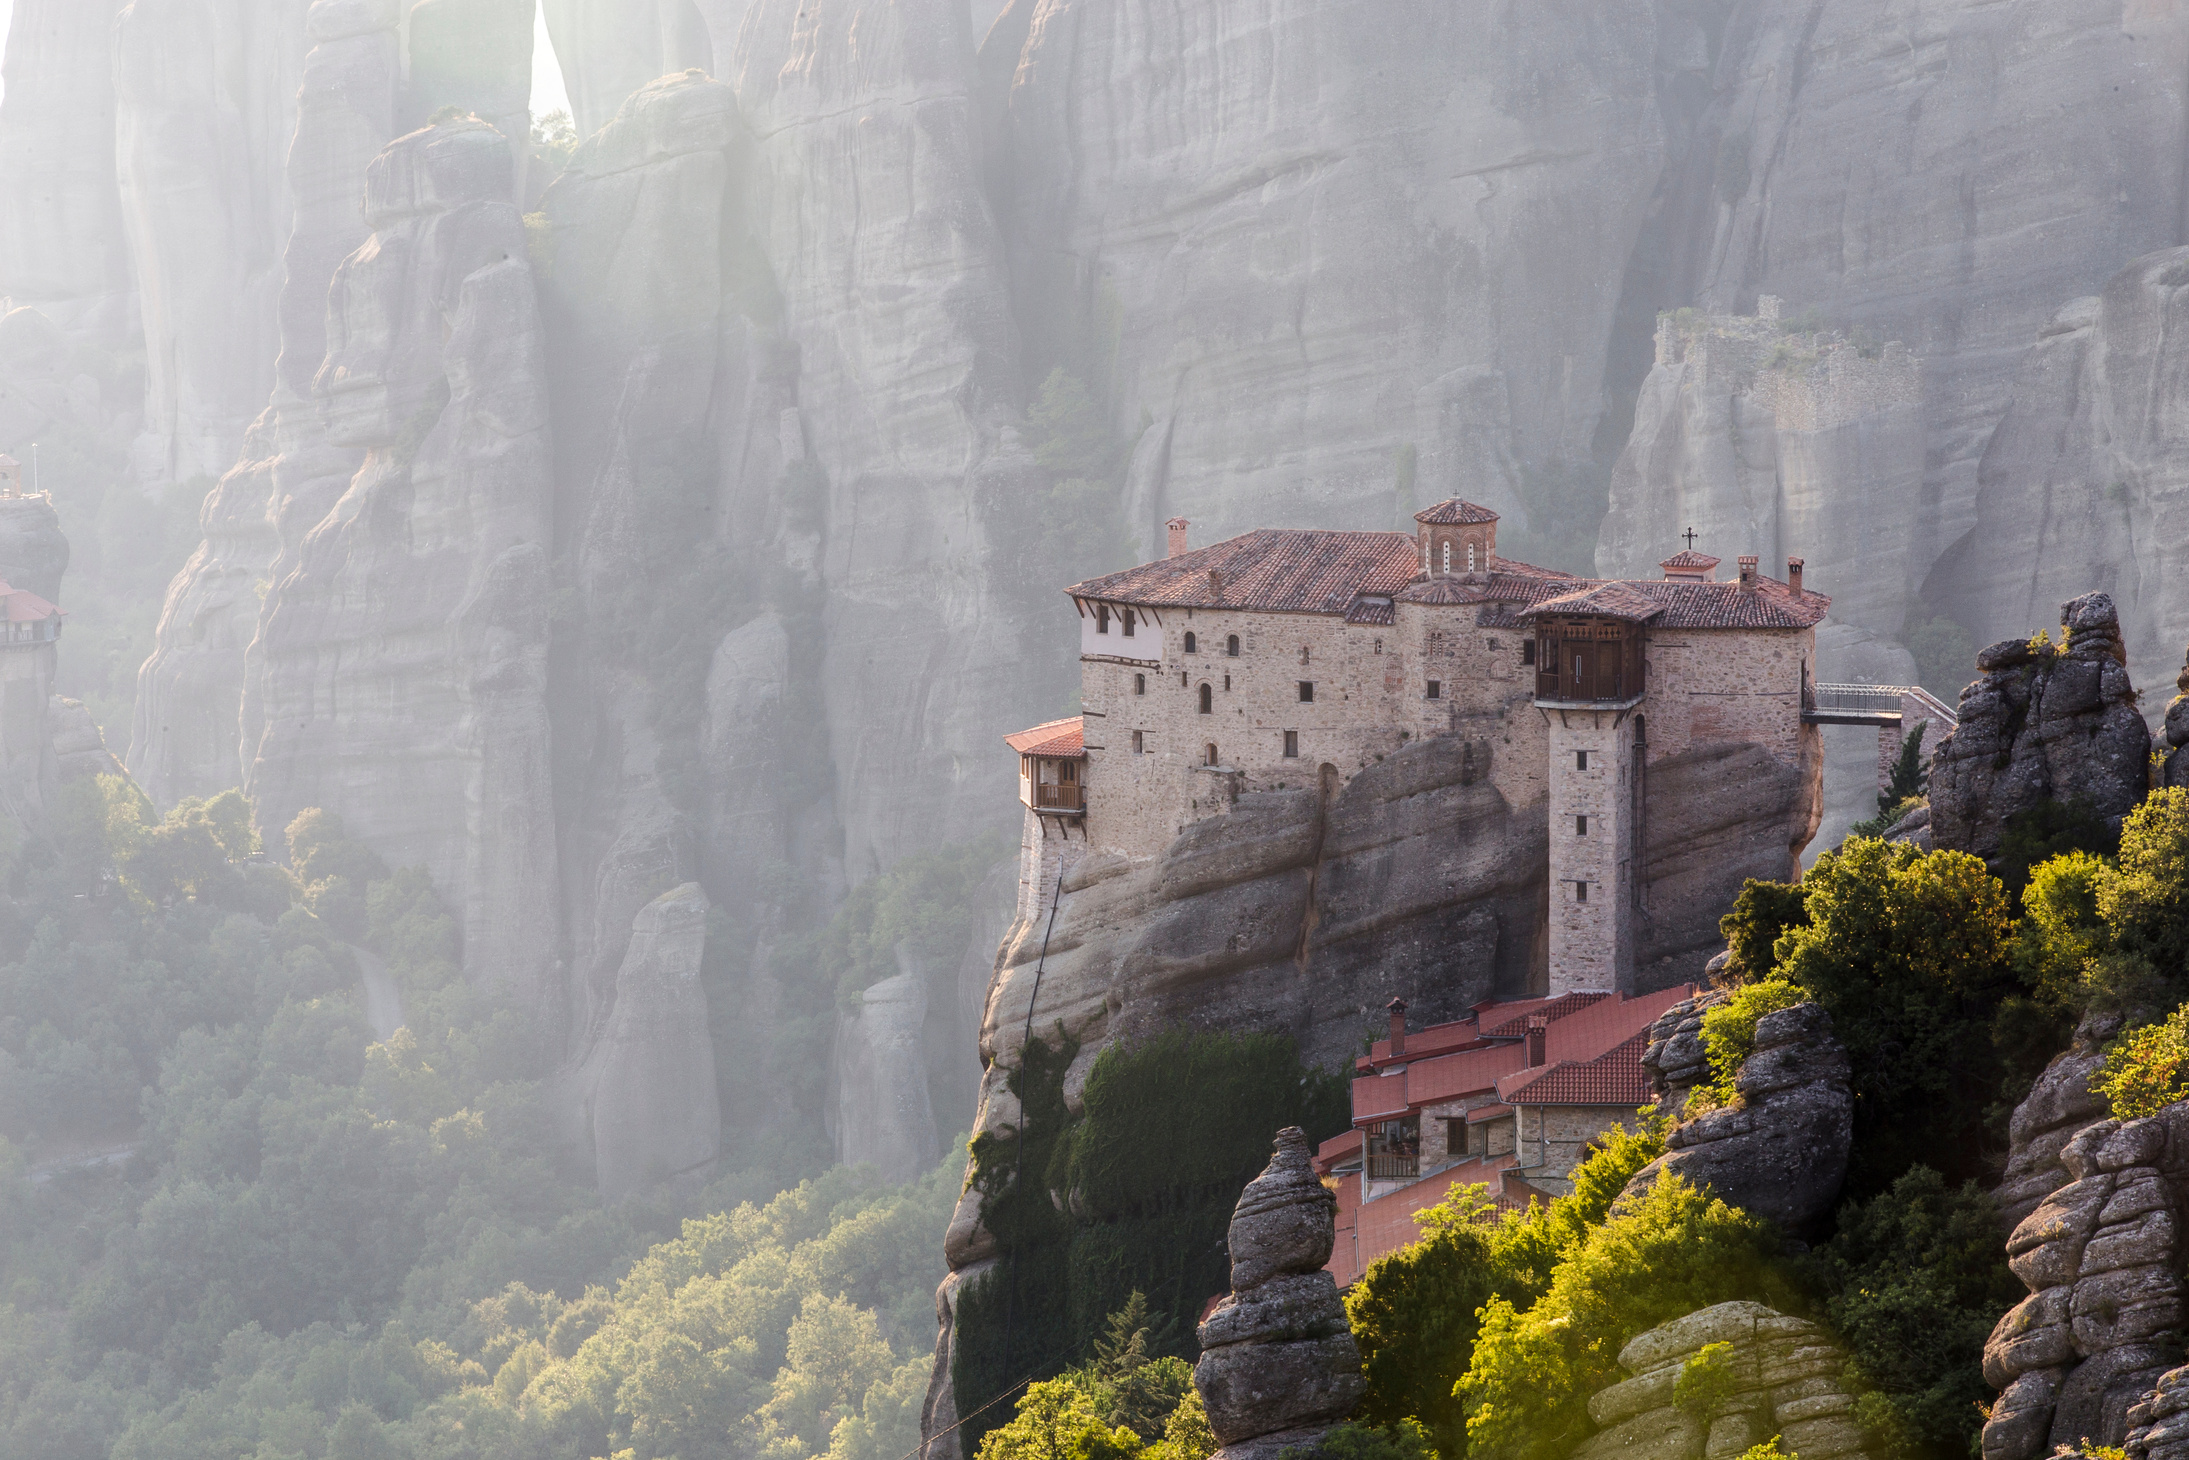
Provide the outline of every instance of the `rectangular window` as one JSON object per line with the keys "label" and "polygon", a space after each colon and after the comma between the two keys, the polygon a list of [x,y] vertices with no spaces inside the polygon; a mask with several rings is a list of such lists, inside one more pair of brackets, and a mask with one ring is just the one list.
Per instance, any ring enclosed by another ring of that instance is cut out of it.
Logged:
{"label": "rectangular window", "polygon": [[1368,1129],[1365,1156],[1366,1174],[1370,1180],[1387,1179],[1411,1179],[1419,1174],[1419,1116],[1409,1115],[1400,1119],[1373,1124]]}
{"label": "rectangular window", "polygon": [[1144,695],[1146,691],[1146,677],[1144,673],[1135,673],[1134,678],[1134,695]]}
{"label": "rectangular window", "polygon": [[1110,612],[1107,605],[1098,604],[1095,613],[1097,634],[1107,635],[1109,631]]}
{"label": "rectangular window", "polygon": [[1131,735],[1132,752],[1137,755],[1144,753],[1144,731],[1134,730]]}
{"label": "rectangular window", "polygon": [[1448,1154],[1455,1160],[1465,1159],[1471,1154],[1470,1129],[1464,1117],[1445,1119],[1447,1147]]}
{"label": "rectangular window", "polygon": [[1437,680],[1428,680],[1426,684],[1426,698],[1432,700],[1441,699],[1441,682]]}
{"label": "rectangular window", "polygon": [[1522,665],[1527,666],[1533,666],[1536,662],[1536,644],[1533,638],[1522,640],[1521,652],[1522,656]]}
{"label": "rectangular window", "polygon": [[1586,836],[1588,832],[1588,819],[1586,815],[1576,815],[1575,820],[1575,831],[1577,836]]}
{"label": "rectangular window", "polygon": [[1128,609],[1124,611],[1122,633],[1124,637],[1135,637],[1135,614],[1133,610]]}
{"label": "rectangular window", "polygon": [[1228,693],[1231,689],[1231,677],[1228,673],[1223,676],[1223,688]]}
{"label": "rectangular window", "polygon": [[1576,890],[1576,901],[1580,903],[1586,903],[1588,899],[1588,882],[1578,880],[1575,884]]}
{"label": "rectangular window", "polygon": [[1314,683],[1310,681],[1299,681],[1298,686],[1298,697],[1300,702],[1305,703],[1314,702]]}
{"label": "rectangular window", "polygon": [[1283,755],[1287,758],[1297,758],[1299,754],[1298,731],[1288,730],[1283,733]]}
{"label": "rectangular window", "polygon": [[1588,753],[1585,749],[1576,751],[1577,761],[1577,769],[1584,771],[1588,769]]}

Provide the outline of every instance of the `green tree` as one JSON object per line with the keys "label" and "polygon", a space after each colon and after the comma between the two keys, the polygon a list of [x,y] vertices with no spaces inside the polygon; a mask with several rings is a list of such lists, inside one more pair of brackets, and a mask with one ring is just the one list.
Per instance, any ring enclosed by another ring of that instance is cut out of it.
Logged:
{"label": "green tree", "polygon": [[1204,1403],[1197,1390],[1189,1387],[1165,1423],[1162,1438],[1145,1452],[1153,1460],[1208,1460],[1219,1447],[1208,1420]]}
{"label": "green tree", "polygon": [[2003,1000],[2019,988],[2009,955],[2010,920],[2004,890],[1979,859],[1963,853],[1853,839],[1821,857],[1801,882],[1807,925],[1790,928],[1777,943],[1778,976],[1799,986],[1826,1009],[1851,1058],[1857,1110],[1849,1189],[1860,1196],[1881,1190],[1918,1159],[1939,1159],[1942,1151],[1973,1175],[1981,1161],[1984,1115],[1999,1085],[1998,1058],[1990,1043],[1990,1026]]}
{"label": "green tree", "polygon": [[1709,1008],[1703,1016],[1702,1036],[1712,1075],[1710,1082],[1697,1086],[1689,1107],[1698,1112],[1706,1106],[1730,1104],[1736,1097],[1735,1080],[1754,1048],[1757,1025],[1765,1015],[1803,1003],[1809,995],[1791,982],[1776,979],[1740,987],[1724,1002]]}
{"label": "green tree", "polygon": [[1012,1420],[988,1432],[981,1441],[975,1460],[1130,1460],[1142,1451],[1141,1441],[1129,1428],[1104,1426],[1095,1409],[1093,1399],[1083,1388],[1065,1379],[1034,1382],[1017,1402]]}
{"label": "green tree", "polygon": [[1756,982],[1769,978],[1778,965],[1778,944],[1787,931],[1807,924],[1806,889],[1800,885],[1748,879],[1735,899],[1733,910],[1720,919],[1720,930],[1729,945],[1728,974],[1735,982]]}
{"label": "green tree", "polygon": [[2159,1001],[2189,979],[2189,812],[2189,790],[2171,787],[2153,791],[2124,822],[2116,870],[2098,883],[2098,911],[2110,932],[2114,950],[2130,967],[2111,969],[2100,982],[2113,1004],[2124,1006],[2147,1000]]}
{"label": "green tree", "polygon": [[2011,897],[2019,895],[2029,881],[2034,868],[2049,859],[2076,851],[2111,857],[2118,850],[2119,833],[2084,800],[2063,802],[2047,799],[2010,816],[2002,830],[2001,848],[1997,861],[1999,874]]}
{"label": "green tree", "polygon": [[1903,738],[1900,750],[1890,774],[1887,788],[1878,795],[1878,806],[1881,817],[1910,801],[1922,796],[1927,790],[1929,768],[1923,756],[1923,741],[1930,722],[1924,719]]}

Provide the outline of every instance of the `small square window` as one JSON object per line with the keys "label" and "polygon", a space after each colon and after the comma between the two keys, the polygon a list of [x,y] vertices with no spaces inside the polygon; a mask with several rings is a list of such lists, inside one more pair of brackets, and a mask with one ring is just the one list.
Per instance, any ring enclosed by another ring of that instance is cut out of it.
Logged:
{"label": "small square window", "polygon": [[1588,882],[1578,880],[1575,884],[1576,890],[1576,901],[1580,903],[1586,903],[1588,899]]}
{"label": "small square window", "polygon": [[1441,699],[1441,682],[1437,680],[1428,680],[1426,684],[1426,698],[1432,700]]}
{"label": "small square window", "polygon": [[1297,758],[1299,754],[1298,731],[1288,730],[1283,733],[1283,755],[1287,758]]}
{"label": "small square window", "polygon": [[1137,755],[1144,754],[1144,731],[1134,730],[1131,735],[1132,752]]}
{"label": "small square window", "polygon": [[1146,677],[1144,673],[1135,673],[1134,678],[1134,695],[1144,695],[1146,691]]}
{"label": "small square window", "polygon": [[1577,763],[1577,769],[1584,771],[1588,769],[1588,753],[1585,749],[1576,751]]}
{"label": "small square window", "polygon": [[1586,815],[1576,815],[1575,820],[1575,832],[1577,836],[1586,836],[1588,832],[1588,819]]}
{"label": "small square window", "polygon": [[1314,702],[1314,683],[1310,681],[1299,681],[1298,686],[1298,697],[1300,702],[1305,703]]}

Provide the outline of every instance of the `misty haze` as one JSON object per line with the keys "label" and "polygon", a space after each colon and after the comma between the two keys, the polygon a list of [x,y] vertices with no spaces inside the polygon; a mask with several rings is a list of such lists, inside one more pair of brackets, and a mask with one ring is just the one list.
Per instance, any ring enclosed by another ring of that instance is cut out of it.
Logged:
{"label": "misty haze", "polygon": [[2189,0],[0,0],[0,1460],[2189,1460]]}

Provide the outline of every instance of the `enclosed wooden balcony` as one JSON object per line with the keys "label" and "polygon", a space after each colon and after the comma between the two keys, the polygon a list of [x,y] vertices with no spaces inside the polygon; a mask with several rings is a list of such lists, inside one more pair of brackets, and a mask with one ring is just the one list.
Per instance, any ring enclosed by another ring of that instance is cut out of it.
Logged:
{"label": "enclosed wooden balcony", "polygon": [[1618,704],[1638,698],[1643,693],[1645,670],[1643,625],[1608,619],[1544,618],[1537,622],[1537,700],[1563,704]]}
{"label": "enclosed wooden balcony", "polygon": [[1020,798],[1023,804],[1038,813],[1077,817],[1085,813],[1086,753],[1082,718],[1049,722],[1005,737],[1006,743],[1020,754]]}

